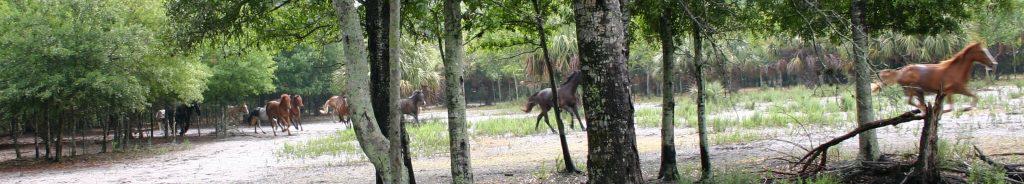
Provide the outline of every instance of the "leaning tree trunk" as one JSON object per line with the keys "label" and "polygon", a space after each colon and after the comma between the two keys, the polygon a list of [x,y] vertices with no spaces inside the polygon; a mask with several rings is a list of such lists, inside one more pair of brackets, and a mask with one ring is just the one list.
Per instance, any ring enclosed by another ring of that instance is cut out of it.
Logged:
{"label": "leaning tree trunk", "polygon": [[443,55],[445,84],[445,93],[448,112],[448,127],[450,139],[450,144],[452,183],[474,183],[470,158],[470,146],[468,140],[465,97],[463,87],[463,60],[464,54],[463,45],[461,20],[462,20],[460,4],[463,0],[446,0],[444,4],[444,14],[445,20],[444,25],[445,47],[447,55]]}
{"label": "leaning tree trunk", "polygon": [[[394,147],[400,147],[398,141],[390,140],[384,136],[384,130],[391,131],[398,128],[396,123],[389,129],[380,129],[370,101],[370,81],[367,75],[370,71],[366,61],[367,59],[366,44],[363,37],[363,32],[359,28],[360,23],[353,1],[345,0],[334,0],[333,5],[339,17],[340,21],[342,36],[341,40],[345,47],[345,67],[349,75],[346,79],[347,86],[346,91],[347,96],[351,97],[349,103],[352,116],[351,120],[359,144],[363,151],[378,173],[381,180],[390,183],[406,183],[407,179],[401,157],[401,152],[393,153]],[[326,55],[333,58],[334,62],[340,60],[341,53],[330,54]],[[327,49],[330,51],[337,52],[337,49]],[[397,162],[399,166],[391,167]],[[376,83],[382,81],[372,81]]]}
{"label": "leaning tree trunk", "polygon": [[692,31],[692,35],[694,51],[693,61],[694,67],[694,72],[693,74],[696,82],[697,94],[697,111],[699,146],[701,170],[701,181],[705,181],[711,178],[712,168],[710,161],[709,150],[710,152],[707,136],[706,103],[706,94],[704,77],[702,71],[703,67],[705,63],[702,57],[702,30],[696,20],[693,24],[694,30]]}
{"label": "leaning tree trunk", "polygon": [[574,0],[573,4],[582,72],[582,80],[583,101],[586,106],[585,116],[588,124],[587,133],[589,158],[587,160],[588,178],[590,183],[639,183],[643,181],[636,147],[634,113],[629,86],[627,64],[628,55],[627,28],[624,19],[626,19],[624,2],[612,0],[599,2],[592,1]]}
{"label": "leaning tree trunk", "polygon": [[662,96],[663,100],[662,109],[662,127],[661,162],[658,176],[662,181],[669,182],[678,180],[678,172],[674,139],[674,109],[675,105],[673,87],[675,52],[674,37],[674,33],[672,21],[673,13],[670,1],[663,1],[664,3],[662,8],[663,14],[660,21],[660,25],[659,38],[661,42],[662,50]]}
{"label": "leaning tree trunk", "polygon": [[[853,53],[855,60],[854,66],[855,94],[856,98],[857,120],[858,124],[870,122],[874,120],[874,111],[872,107],[872,100],[870,88],[871,76],[870,72],[871,68],[867,60],[868,39],[866,33],[865,22],[866,0],[853,0],[850,11],[851,15],[851,27],[853,34]],[[875,160],[879,157],[879,153],[875,131],[865,131],[859,135],[859,159],[866,161],[871,161]]]}
{"label": "leaning tree trunk", "polygon": [[[563,172],[570,173],[578,172],[571,158],[571,155],[568,150],[567,141],[565,137],[564,125],[560,116],[560,109],[557,103],[559,100],[555,81],[556,76],[551,61],[547,45],[547,39],[544,24],[545,20],[543,12],[545,8],[541,7],[539,0],[532,0],[535,16],[534,23],[539,34],[541,47],[549,77],[548,77],[554,103],[553,108],[556,121],[558,127],[560,144],[562,151],[562,155],[564,160],[565,168]],[[545,116],[545,121],[550,121],[546,118]]]}

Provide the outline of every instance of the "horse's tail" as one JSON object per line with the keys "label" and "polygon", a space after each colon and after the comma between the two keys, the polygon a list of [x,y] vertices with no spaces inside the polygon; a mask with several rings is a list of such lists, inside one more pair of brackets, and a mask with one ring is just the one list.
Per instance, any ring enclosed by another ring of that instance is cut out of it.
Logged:
{"label": "horse's tail", "polygon": [[332,97],[324,103],[324,104],[319,112],[322,114],[327,114],[329,112],[330,104],[332,100],[335,100],[339,97],[335,96],[333,97]]}
{"label": "horse's tail", "polygon": [[532,95],[527,99],[527,103],[525,105],[524,109],[522,109],[523,112],[528,113],[532,111],[532,109],[536,104],[537,103],[533,100],[535,96],[537,96],[540,92],[538,91]]}

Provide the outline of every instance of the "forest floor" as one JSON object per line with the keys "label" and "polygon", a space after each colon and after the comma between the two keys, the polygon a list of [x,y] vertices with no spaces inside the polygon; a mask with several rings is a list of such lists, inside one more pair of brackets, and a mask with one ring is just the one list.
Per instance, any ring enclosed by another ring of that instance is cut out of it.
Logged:
{"label": "forest floor", "polygon": [[[307,183],[373,183],[373,168],[359,151],[354,151],[308,156],[292,156],[283,148],[285,144],[298,145],[351,130],[346,125],[320,118],[307,120],[303,131],[294,131],[292,136],[247,133],[251,127],[241,127],[242,135],[222,137],[190,134],[188,141],[167,142],[158,138],[155,146],[115,154],[90,154],[68,158],[60,163],[37,161],[13,160],[13,149],[6,147],[0,149],[0,182],[5,183]],[[557,174],[563,164],[557,135],[544,130],[522,135],[474,135],[471,140],[473,172],[478,183],[581,183],[586,177],[581,174],[569,175]],[[757,172],[774,164],[769,160],[791,154],[802,154],[802,150],[780,140],[813,146],[854,128],[853,122],[821,124],[796,122],[783,126],[740,127],[718,128],[709,136],[712,141],[711,158],[716,170],[721,173],[756,173],[744,175],[754,178],[732,178],[739,182],[758,179]],[[979,90],[979,94],[1006,107],[980,106],[978,110],[944,115],[940,130],[941,144],[948,148],[977,145],[988,154],[1024,152],[1024,114],[1020,108],[1024,101],[1019,95],[1006,95],[1005,91],[1021,91],[1015,87],[991,87],[986,90]],[[450,181],[447,147],[431,152],[415,149],[413,164],[417,181],[423,183],[446,183]],[[915,152],[920,130],[920,121],[878,129],[879,142],[884,153],[911,154]],[[680,172],[686,182],[698,175],[697,133],[684,118],[680,118],[675,139]],[[655,126],[645,126],[638,122],[636,140],[645,180],[655,180],[660,159],[660,130]],[[528,114],[517,111],[519,107],[491,108],[482,107],[468,110],[472,133],[484,129],[475,123],[499,118],[514,119],[524,129],[531,129],[536,112]],[[579,169],[585,171],[587,141],[585,131],[567,129],[567,138],[572,159]],[[857,141],[850,140],[833,149],[839,155],[830,155],[831,160],[852,160],[856,151]],[[732,117],[763,113],[764,109],[738,109],[711,113],[712,117]],[[433,108],[422,114],[420,119],[429,123],[411,126],[433,126],[428,122],[444,120],[445,110]],[[637,111],[660,109],[657,102],[639,102],[636,107]],[[98,147],[94,146],[79,152],[98,153]],[[23,146],[23,155],[32,156],[28,146]],[[753,104],[752,107],[770,107],[774,104]],[[1024,161],[1020,158],[1005,158],[1017,163]],[[881,118],[892,113],[878,113]],[[418,142],[417,137],[413,136],[412,142]],[[447,136],[442,132],[433,135]],[[203,129],[205,134],[213,129]]]}

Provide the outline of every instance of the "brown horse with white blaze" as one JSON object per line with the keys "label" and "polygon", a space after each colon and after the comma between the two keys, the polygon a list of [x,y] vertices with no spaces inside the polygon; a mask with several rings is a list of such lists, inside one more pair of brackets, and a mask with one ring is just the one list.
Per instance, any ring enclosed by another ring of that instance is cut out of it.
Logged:
{"label": "brown horse with white blaze", "polygon": [[267,111],[268,116],[272,119],[276,119],[276,123],[272,123],[272,129],[276,137],[276,127],[279,126],[282,128],[282,132],[287,132],[288,135],[292,135],[290,133],[289,126],[291,126],[291,114],[290,110],[292,105],[291,104],[291,99],[290,95],[286,94],[282,94],[278,100],[274,101],[268,101],[265,107]]}
{"label": "brown horse with white blaze", "polygon": [[347,97],[333,96],[327,100],[322,107],[320,111],[321,114],[325,114],[329,113],[330,109],[333,108],[334,110],[334,114],[339,118],[339,122],[349,122],[348,118],[349,114],[349,108],[347,102]]}
{"label": "brown horse with white blaze", "polygon": [[[958,94],[970,97],[972,98],[971,106],[962,110],[966,112],[975,108],[979,99],[970,89],[967,89],[971,71],[974,63],[982,64],[988,70],[993,70],[998,64],[988,50],[980,43],[975,43],[969,45],[957,53],[951,58],[935,64],[919,64],[909,65],[896,70],[884,70],[879,73],[881,80],[873,85],[873,90],[875,91],[887,84],[897,83],[904,87],[904,92],[908,98],[907,103],[917,107],[924,112],[924,102],[915,103],[914,98],[919,95],[934,94],[940,92],[944,94]],[[953,104],[952,95],[948,95],[946,101],[951,107]],[[948,108],[947,112],[953,110]],[[921,91],[926,94],[920,94]]]}

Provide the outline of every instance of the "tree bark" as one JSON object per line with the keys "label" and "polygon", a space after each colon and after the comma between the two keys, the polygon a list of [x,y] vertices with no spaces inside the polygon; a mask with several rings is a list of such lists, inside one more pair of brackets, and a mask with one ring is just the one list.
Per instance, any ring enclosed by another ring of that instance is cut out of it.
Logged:
{"label": "tree bark", "polygon": [[[11,135],[14,142],[14,147],[16,155],[16,159],[20,159],[22,158],[20,150],[20,146],[18,140],[19,134],[17,134],[21,132],[17,125],[16,118],[17,116],[13,113],[12,112],[10,117],[11,129]],[[24,120],[24,118],[21,119]]]}
{"label": "tree bark", "polygon": [[[560,116],[560,109],[557,103],[559,98],[558,97],[556,78],[547,45],[547,38],[544,26],[544,21],[545,19],[543,10],[546,8],[541,6],[539,0],[532,0],[535,16],[534,15],[535,24],[540,40],[543,55],[549,77],[549,82],[552,93],[551,92],[554,105],[552,106],[558,128],[559,138],[562,151],[562,155],[564,160],[565,168],[563,172],[570,173],[580,172],[575,167],[568,149],[567,141],[565,137],[564,125]],[[544,121],[549,121],[546,117]]]}
{"label": "tree bark", "polygon": [[463,61],[464,53],[463,46],[461,17],[461,8],[460,4],[463,0],[446,0],[444,4],[444,15],[445,19],[444,26],[445,47],[447,55],[443,56],[444,67],[445,87],[446,102],[448,111],[448,127],[450,139],[450,148],[452,183],[460,184],[465,183],[474,183],[470,153],[471,149],[468,141],[469,137],[467,131],[466,108],[464,92],[463,71],[464,66]]}
{"label": "tree bark", "polygon": [[[939,125],[938,123],[941,118],[943,111],[943,101],[946,94],[938,94],[933,105],[925,110],[929,111],[925,113],[924,124],[922,127],[921,136],[919,144],[919,152],[915,167],[915,171],[919,173],[918,178],[919,182],[924,184],[941,182],[939,163],[937,157],[938,151],[938,147],[937,143],[938,139],[938,134],[937,129]],[[918,94],[924,94],[920,90]],[[923,103],[923,97],[919,98]]]}
{"label": "tree bark", "polygon": [[629,87],[628,72],[626,63],[628,59],[627,20],[624,0],[596,1],[573,0],[573,6],[575,19],[582,72],[582,81],[583,101],[586,106],[585,116],[587,121],[588,157],[587,161],[588,177],[590,183],[639,183],[643,182],[636,146],[633,107]]}
{"label": "tree bark", "polygon": [[662,181],[669,182],[678,180],[678,170],[676,156],[676,151],[674,141],[674,109],[675,105],[673,87],[675,52],[676,48],[674,44],[674,26],[671,18],[674,17],[670,1],[662,1],[666,3],[662,6],[663,15],[660,21],[660,25],[659,38],[661,42],[662,50],[662,96],[663,100],[662,109],[662,127],[661,162],[658,176]]}
{"label": "tree bark", "polygon": [[[866,0],[853,0],[850,11],[851,15],[851,25],[853,40],[854,70],[855,90],[857,114],[857,122],[861,124],[874,121],[874,110],[872,107],[872,100],[870,88],[871,76],[870,72],[871,68],[867,60],[868,41],[865,24]],[[867,131],[859,135],[859,159],[866,161],[872,161],[880,158],[875,131]]]}
{"label": "tree bark", "polygon": [[[366,44],[363,37],[363,32],[359,28],[360,23],[353,1],[347,0],[334,0],[333,5],[339,17],[345,54],[345,66],[348,76],[346,82],[348,87],[345,92],[350,98],[350,109],[353,115],[352,124],[360,146],[378,173],[381,180],[390,183],[408,183],[401,157],[401,152],[396,153],[400,156],[396,158],[392,150],[400,145],[391,143],[399,141],[388,140],[383,131],[394,131],[389,129],[381,129],[376,117],[372,114],[373,110],[370,100],[370,81],[367,75],[370,71],[367,62]],[[339,53],[327,55],[336,61],[341,60]],[[391,167],[397,162],[398,167]],[[394,130],[400,127],[392,126]],[[381,81],[372,81],[376,83]]]}
{"label": "tree bark", "polygon": [[711,178],[712,174],[712,167],[710,161],[709,150],[710,152],[707,136],[706,103],[706,94],[704,77],[702,72],[704,64],[702,53],[702,30],[698,22],[693,22],[694,29],[692,33],[694,52],[693,60],[694,64],[694,72],[693,74],[696,82],[697,94],[697,111],[699,146],[701,170],[701,181],[705,181]]}
{"label": "tree bark", "polygon": [[[113,115],[108,115],[108,122],[107,120],[104,124],[103,133],[101,144],[102,146],[100,154],[101,153],[106,153],[107,151],[107,136],[108,138],[110,124],[113,122]],[[165,128],[165,134],[167,130]]]}
{"label": "tree bark", "polygon": [[[384,26],[387,30],[387,61],[388,65],[386,69],[389,73],[381,73],[387,75],[389,79],[387,85],[388,96],[387,107],[388,122],[393,127],[389,127],[389,134],[394,135],[399,135],[389,137],[392,143],[399,142],[398,147],[392,146],[392,156],[404,161],[400,163],[396,162],[391,163],[393,167],[405,167],[408,175],[408,183],[416,184],[408,146],[409,145],[408,134],[404,126],[403,115],[400,110],[399,106],[400,94],[400,85],[402,71],[400,63],[401,49],[401,34],[400,30],[401,16],[401,0],[388,0],[388,10],[385,17],[388,19]],[[394,176],[398,178],[401,176]]]}

